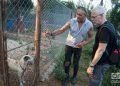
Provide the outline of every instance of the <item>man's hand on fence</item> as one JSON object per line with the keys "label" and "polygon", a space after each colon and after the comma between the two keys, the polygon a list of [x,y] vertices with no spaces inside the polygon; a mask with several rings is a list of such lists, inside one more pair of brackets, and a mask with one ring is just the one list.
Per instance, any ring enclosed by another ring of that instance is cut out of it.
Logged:
{"label": "man's hand on fence", "polygon": [[47,37],[53,36],[51,34],[53,33],[49,32],[46,31],[45,34],[46,38]]}
{"label": "man's hand on fence", "polygon": [[50,37],[54,38],[54,36],[52,32],[46,31],[45,30],[44,34],[45,37],[52,38]]}
{"label": "man's hand on fence", "polygon": [[47,30],[46,29],[43,33],[44,36],[46,37],[50,37],[51,36],[51,32]]}

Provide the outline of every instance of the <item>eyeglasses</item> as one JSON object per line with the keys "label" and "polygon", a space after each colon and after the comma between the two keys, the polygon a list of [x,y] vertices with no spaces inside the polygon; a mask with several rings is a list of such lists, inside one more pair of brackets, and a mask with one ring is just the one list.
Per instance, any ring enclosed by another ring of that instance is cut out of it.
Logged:
{"label": "eyeglasses", "polygon": [[103,14],[103,13],[95,16],[91,16],[92,19],[94,19],[99,16],[102,16]]}

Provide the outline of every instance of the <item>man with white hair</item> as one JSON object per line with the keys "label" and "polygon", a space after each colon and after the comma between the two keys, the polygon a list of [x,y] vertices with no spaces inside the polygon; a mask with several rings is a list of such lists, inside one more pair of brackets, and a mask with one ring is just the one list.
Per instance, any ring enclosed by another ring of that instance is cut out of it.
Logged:
{"label": "man with white hair", "polygon": [[95,38],[94,47],[93,46],[92,60],[88,68],[87,67],[87,72],[89,76],[89,85],[87,86],[102,86],[102,83],[104,75],[106,71],[109,67],[109,57],[108,53],[111,53],[112,45],[113,47],[114,41],[115,39],[113,33],[112,35],[109,29],[113,30],[111,31],[115,31],[115,30],[112,24],[108,21],[107,22],[106,16],[106,12],[104,7],[100,6],[97,7],[91,10],[91,18],[93,22],[97,27],[97,30]]}

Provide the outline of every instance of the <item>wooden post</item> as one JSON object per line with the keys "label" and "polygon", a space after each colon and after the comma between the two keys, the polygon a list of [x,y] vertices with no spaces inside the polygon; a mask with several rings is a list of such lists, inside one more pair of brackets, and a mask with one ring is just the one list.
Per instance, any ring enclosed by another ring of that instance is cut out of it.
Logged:
{"label": "wooden post", "polygon": [[2,29],[0,29],[0,76],[2,76],[2,78],[0,78],[0,85],[4,86],[3,75],[3,38]]}
{"label": "wooden post", "polygon": [[103,0],[101,0],[100,5],[103,6]]}
{"label": "wooden post", "polygon": [[7,18],[6,13],[6,5],[7,1],[5,0],[1,0],[1,4],[0,2],[1,6],[1,15],[2,25],[0,29],[0,62],[1,60],[0,65],[1,69],[0,67],[0,73],[2,74],[3,82],[3,86],[9,86],[9,82],[8,71],[7,56],[7,46],[6,39],[4,31],[6,28],[6,16]]}
{"label": "wooden post", "polygon": [[40,68],[39,64],[40,62],[40,51],[41,39],[41,35],[42,21],[42,8],[43,2],[42,4],[43,0],[35,0],[37,1],[36,14],[36,23],[35,36],[34,40],[35,48],[35,58],[34,71],[34,75],[33,86],[37,86],[39,80],[40,74],[39,76],[40,70],[39,71]]}

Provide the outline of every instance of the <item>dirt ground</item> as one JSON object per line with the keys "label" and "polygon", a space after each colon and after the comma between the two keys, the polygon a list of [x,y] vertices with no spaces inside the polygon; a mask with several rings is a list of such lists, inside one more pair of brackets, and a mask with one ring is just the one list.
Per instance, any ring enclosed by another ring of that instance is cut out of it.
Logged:
{"label": "dirt ground", "polygon": [[[68,86],[87,86],[88,84],[88,78],[86,73],[82,71],[78,71],[77,81],[78,82],[74,85],[70,83],[69,82]],[[43,82],[39,82],[39,85],[37,86],[62,86],[61,83],[62,81],[55,78],[54,73],[49,77],[52,77],[48,80]],[[73,68],[71,68],[70,71],[70,75],[72,75]],[[80,68],[79,70],[81,70]]]}
{"label": "dirt ground", "polygon": [[38,86],[61,86],[61,81],[60,81],[56,79],[51,79],[51,80],[43,82],[40,82]]}
{"label": "dirt ground", "polygon": [[[53,77],[51,78],[49,79],[51,80],[47,80],[43,82],[41,81],[40,81],[38,86],[61,86],[61,81],[56,79]],[[10,85],[8,86],[19,86],[19,80],[17,74],[18,73],[11,70],[9,72],[9,79]],[[30,77],[26,75],[25,78],[26,76],[25,80],[26,78],[26,82],[25,86],[33,86],[31,85],[32,83],[32,77]],[[0,84],[0,86],[1,86],[1,85]]]}
{"label": "dirt ground", "polygon": [[[40,82],[38,86],[62,86],[61,83],[61,81],[54,78],[50,79],[49,81],[41,82]],[[74,85],[70,83],[69,82],[68,86],[87,86],[87,82],[86,84],[83,84],[79,79],[75,85]],[[88,81],[87,77],[86,80],[87,81]],[[82,77],[81,76],[81,78],[82,78]],[[83,78],[83,80],[84,80],[84,79]]]}
{"label": "dirt ground", "polygon": [[[52,77],[50,79],[43,82],[40,81],[38,86],[61,86],[61,81],[56,79],[53,75],[49,76]],[[87,86],[86,83],[88,80],[88,78],[83,74],[85,73],[79,72],[78,75],[79,79],[78,77],[78,83],[77,81],[76,85],[69,84],[68,86]],[[19,86],[19,80],[16,72],[10,70],[9,73],[10,77],[9,75],[10,86]],[[31,84],[33,79],[32,74],[31,72],[31,75],[27,73],[26,72],[26,85],[24,86],[33,86]],[[63,41],[58,42],[58,40],[54,40],[54,43],[58,45],[64,43]],[[46,59],[45,61],[43,61],[44,64],[41,63],[43,68],[44,66],[43,65],[48,63]],[[47,44],[45,45],[45,47],[44,47],[42,46],[41,45],[42,49],[46,49],[45,48],[46,47],[50,47],[51,46],[47,46],[46,45],[47,45],[49,44]],[[28,75],[32,76],[31,77],[27,76]],[[43,43],[44,44],[47,42],[44,43],[44,40]],[[48,39],[47,41],[49,41]]]}

